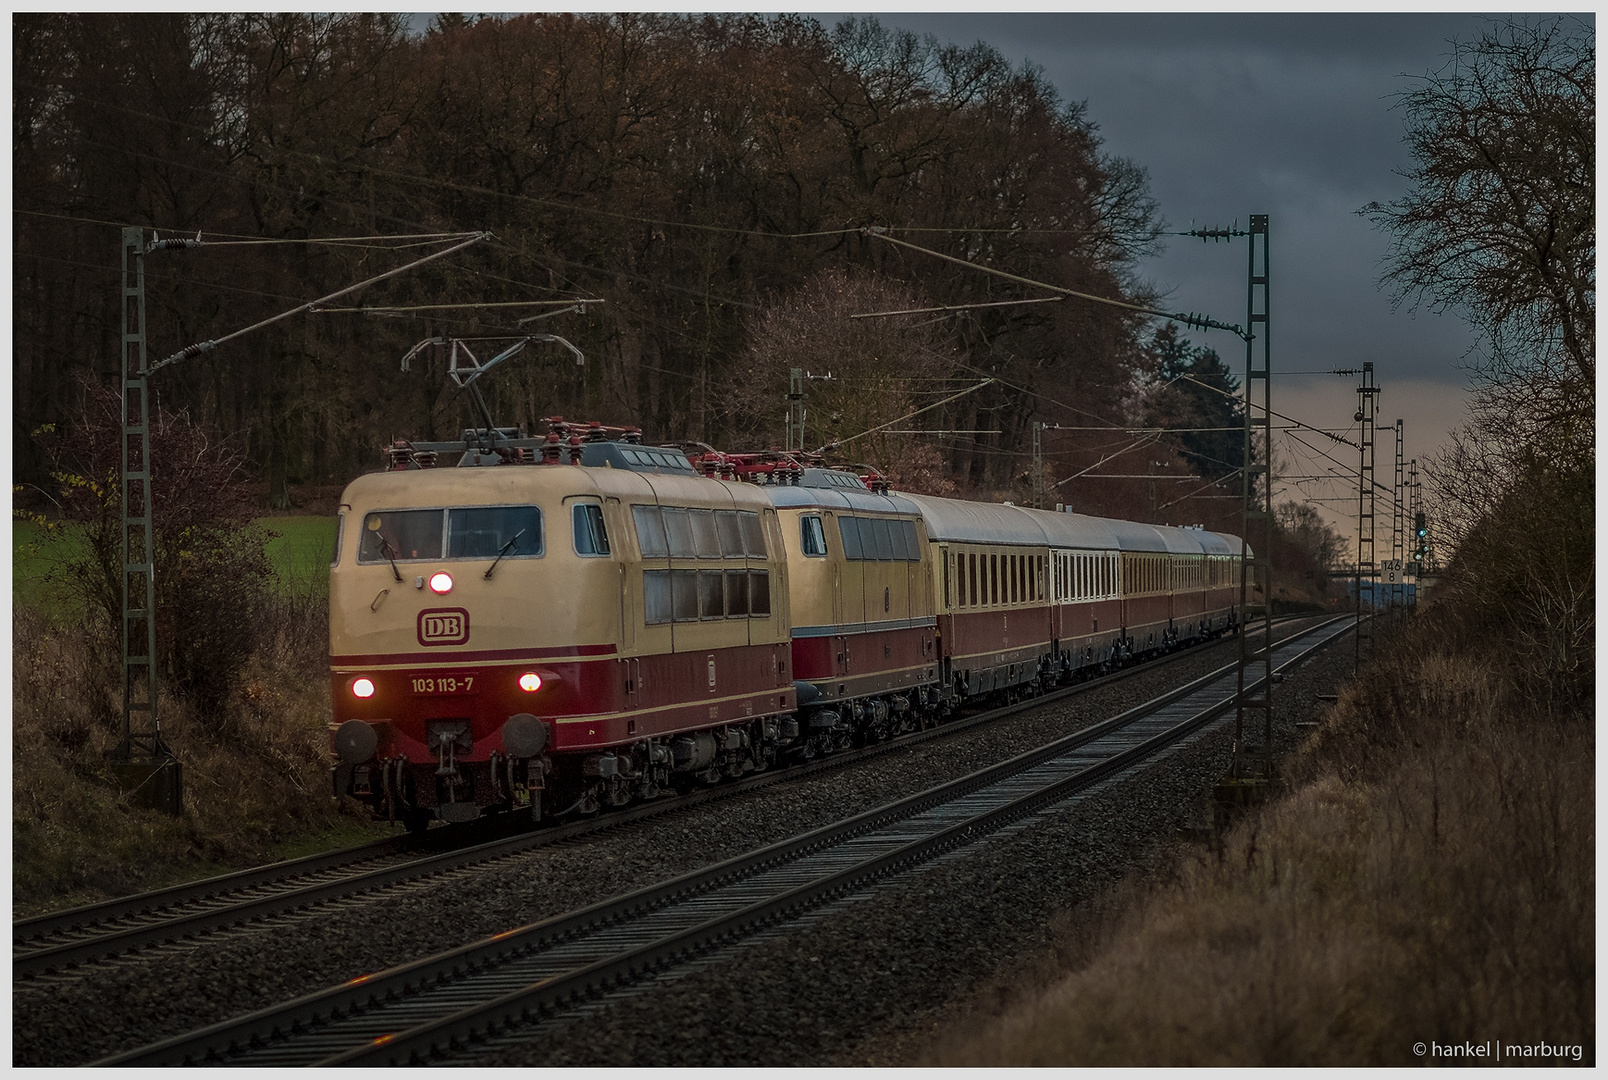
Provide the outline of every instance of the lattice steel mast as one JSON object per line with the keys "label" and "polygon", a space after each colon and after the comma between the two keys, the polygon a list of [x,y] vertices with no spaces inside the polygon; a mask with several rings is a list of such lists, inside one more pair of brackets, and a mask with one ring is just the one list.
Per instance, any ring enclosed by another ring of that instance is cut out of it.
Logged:
{"label": "lattice steel mast", "polygon": [[[1261,776],[1270,776],[1272,745],[1272,577],[1271,573],[1272,525],[1272,461],[1269,256],[1269,215],[1252,214],[1249,225],[1244,438],[1243,442],[1242,527],[1240,606],[1242,615],[1234,744],[1233,776],[1243,779],[1249,774],[1244,735],[1247,720],[1262,719]],[[1249,598],[1254,579],[1262,588],[1260,615],[1253,619]],[[1258,442],[1262,453],[1257,461]]]}
{"label": "lattice steel mast", "polygon": [[122,235],[121,387],[122,391],[121,442],[122,577],[123,703],[122,738],[113,755],[124,762],[143,757],[159,760],[173,757],[161,739],[156,652],[154,562],[150,460],[150,438],[145,309],[145,242],[141,228],[124,228]]}
{"label": "lattice steel mast", "polygon": [[1371,620],[1364,618],[1363,592],[1365,581],[1371,597],[1375,589],[1375,492],[1374,487],[1377,397],[1380,389],[1374,383],[1374,364],[1366,361],[1363,365],[1362,382],[1358,389],[1359,403],[1356,419],[1360,425],[1360,451],[1355,656],[1359,665],[1366,654],[1371,656],[1373,644]]}

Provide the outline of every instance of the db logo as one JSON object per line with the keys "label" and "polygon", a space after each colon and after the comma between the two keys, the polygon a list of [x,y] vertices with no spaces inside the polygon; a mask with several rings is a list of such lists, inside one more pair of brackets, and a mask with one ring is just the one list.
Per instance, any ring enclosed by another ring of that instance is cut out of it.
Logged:
{"label": "db logo", "polygon": [[458,645],[466,643],[469,637],[469,614],[464,608],[448,609],[426,609],[419,613],[417,624],[417,639],[421,645],[430,646]]}

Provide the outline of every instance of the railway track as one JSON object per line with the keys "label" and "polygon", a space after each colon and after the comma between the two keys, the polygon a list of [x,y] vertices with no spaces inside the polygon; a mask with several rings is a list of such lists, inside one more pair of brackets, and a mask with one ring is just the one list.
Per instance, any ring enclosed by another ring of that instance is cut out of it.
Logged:
{"label": "railway track", "polygon": [[[1237,667],[1228,665],[1175,691],[1029,753],[843,822],[662,884],[196,1032],[98,1062],[118,1066],[191,1064],[328,1065],[435,1063],[528,1037],[532,1026],[619,988],[672,974],[683,965],[848,895],[962,849],[1141,763],[1199,730],[1233,706]],[[1287,639],[1274,654],[1280,672],[1350,627],[1341,617]]]}
{"label": "railway track", "polygon": [[951,736],[1004,717],[1113,684],[1195,654],[1207,644],[999,708],[945,722],[937,727],[794,767],[756,774],[684,796],[614,811],[596,818],[533,830],[512,816],[444,827],[419,836],[399,836],[348,849],[225,875],[199,882],[13,922],[13,980],[34,977],[202,937],[344,898],[573,840],[653,816],[683,811],[774,783],[850,766],[876,755]]}

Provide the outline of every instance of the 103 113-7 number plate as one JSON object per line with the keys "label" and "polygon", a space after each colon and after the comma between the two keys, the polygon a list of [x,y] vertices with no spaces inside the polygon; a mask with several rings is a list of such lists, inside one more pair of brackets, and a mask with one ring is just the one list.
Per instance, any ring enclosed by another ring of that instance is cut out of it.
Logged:
{"label": "103 113-7 number plate", "polygon": [[473,672],[447,672],[416,675],[410,677],[412,692],[416,695],[459,695],[476,693],[482,676]]}

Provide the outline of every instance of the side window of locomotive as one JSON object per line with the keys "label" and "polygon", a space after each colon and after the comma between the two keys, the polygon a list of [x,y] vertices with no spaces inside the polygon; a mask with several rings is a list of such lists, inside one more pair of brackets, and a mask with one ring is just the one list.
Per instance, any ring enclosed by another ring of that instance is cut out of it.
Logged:
{"label": "side window of locomotive", "polygon": [[722,558],[744,558],[744,545],[738,512],[732,511],[717,511],[715,517],[719,537],[720,551]]}
{"label": "side window of locomotive", "polygon": [[922,555],[919,535],[915,521],[906,520],[900,523],[905,542],[906,559],[913,562],[920,562]]}
{"label": "side window of locomotive", "polygon": [[535,556],[542,554],[543,544],[540,510],[534,506],[490,506],[448,509],[448,558],[485,558]]}
{"label": "side window of locomotive", "polygon": [[573,506],[572,515],[574,547],[578,555],[589,557],[605,557],[611,554],[601,506],[594,504],[581,503]]}
{"label": "side window of locomotive", "polygon": [[715,518],[715,513],[711,510],[694,509],[687,512],[691,521],[695,548],[698,559],[717,559],[721,557],[721,544]]}
{"label": "side window of locomotive", "polygon": [[337,520],[330,563],[331,568],[336,566],[339,561],[346,517],[345,513],[339,513]]}
{"label": "side window of locomotive", "polygon": [[698,572],[694,570],[675,570],[670,572],[672,581],[672,607],[675,621],[697,621],[699,617],[698,594],[697,588]]}
{"label": "side window of locomotive", "polygon": [[668,541],[669,553],[674,558],[695,558],[697,553],[694,538],[693,527],[687,509],[665,507],[663,511],[664,523]]}
{"label": "side window of locomotive", "polygon": [[768,558],[763,522],[759,514],[751,511],[741,511],[738,515],[744,548],[748,558],[764,560]]}
{"label": "side window of locomotive", "polygon": [[698,615],[700,619],[719,619],[724,617],[725,611],[723,592],[723,573],[717,570],[696,571],[698,582]]}
{"label": "side window of locomotive", "polygon": [[670,571],[662,570],[650,570],[644,572],[644,612],[646,625],[665,624],[672,622],[673,612],[670,577]]}
{"label": "side window of locomotive", "polygon": [[864,553],[861,529],[861,519],[841,515],[838,519],[843,547],[845,560],[860,560],[866,557]]}
{"label": "side window of locomotive", "polygon": [[817,515],[807,515],[800,518],[802,551],[805,556],[824,556],[828,554],[821,518]]}
{"label": "side window of locomotive", "polygon": [[662,558],[667,556],[669,552],[663,518],[660,509],[656,506],[633,505],[632,510],[640,552],[643,558]]}
{"label": "side window of locomotive", "polygon": [[768,617],[771,612],[769,575],[767,571],[750,571],[748,575],[749,579],[749,613],[755,617]]}
{"label": "side window of locomotive", "polygon": [[442,553],[443,513],[441,509],[372,512],[365,515],[363,535],[359,547],[358,562],[365,563],[441,558]]}
{"label": "side window of locomotive", "polygon": [[725,586],[726,616],[731,617],[745,617],[749,614],[748,590],[748,572],[744,570],[728,570],[724,572]]}
{"label": "side window of locomotive", "polygon": [[885,519],[875,519],[874,527],[877,546],[877,559],[884,561],[903,560],[903,543],[897,536],[898,523]]}

